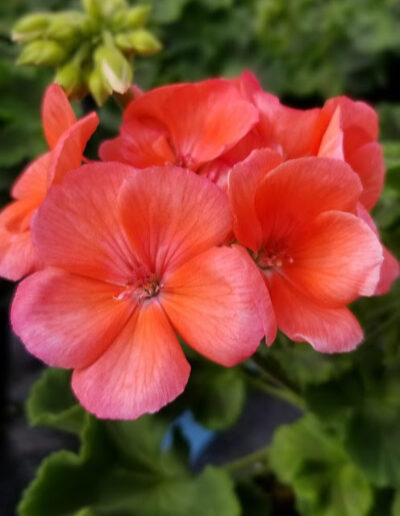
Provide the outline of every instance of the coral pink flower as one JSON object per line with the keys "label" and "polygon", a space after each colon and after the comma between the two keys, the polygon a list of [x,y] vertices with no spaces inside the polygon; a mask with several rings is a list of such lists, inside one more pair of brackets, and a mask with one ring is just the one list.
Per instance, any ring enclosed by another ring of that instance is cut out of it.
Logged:
{"label": "coral pink flower", "polygon": [[265,292],[269,290],[279,329],[294,341],[308,341],[316,350],[324,352],[348,351],[354,348],[362,339],[362,331],[357,321],[346,305],[362,295],[372,295],[379,279],[382,256],[381,246],[373,231],[359,217],[349,212],[355,212],[362,190],[360,180],[347,164],[341,161],[321,158],[304,158],[283,162],[280,153],[268,150],[259,150],[253,152],[246,160],[233,168],[229,176],[229,192],[234,218],[234,232],[239,242],[247,247],[265,283]]}
{"label": "coral pink flower", "polygon": [[233,146],[246,135],[258,119],[257,110],[251,103],[244,99],[234,84],[226,80],[214,79],[192,84],[184,83],[158,88],[140,96],[130,103],[125,111],[119,137],[101,144],[100,155],[102,160],[114,160],[142,168],[155,165],[174,164],[196,171],[204,164],[214,159]]}
{"label": "coral pink flower", "polygon": [[27,274],[37,269],[40,265],[31,239],[30,224],[33,215],[45,198],[48,188],[53,184],[61,182],[66,172],[80,166],[85,145],[99,123],[96,113],[92,113],[78,121],[62,89],[57,84],[52,84],[47,88],[42,105],[42,116],[44,132],[50,150],[30,164],[13,186],[11,193],[14,200],[0,214],[0,275],[11,280],[18,280]]}
{"label": "coral pink flower", "polygon": [[99,417],[130,419],[159,409],[182,392],[189,376],[189,367],[175,333],[179,335],[194,349],[208,358],[225,366],[232,366],[251,355],[256,349],[265,331],[273,338],[273,316],[266,330],[263,326],[261,310],[273,312],[260,287],[258,273],[237,248],[217,247],[231,230],[231,216],[227,197],[217,186],[189,171],[172,166],[154,167],[142,172],[118,163],[88,164],[67,176],[61,185],[52,188],[33,222],[33,236],[40,258],[48,266],[24,280],[17,289],[11,316],[13,327],[30,352],[52,366],[74,369],[72,387],[80,402]]}

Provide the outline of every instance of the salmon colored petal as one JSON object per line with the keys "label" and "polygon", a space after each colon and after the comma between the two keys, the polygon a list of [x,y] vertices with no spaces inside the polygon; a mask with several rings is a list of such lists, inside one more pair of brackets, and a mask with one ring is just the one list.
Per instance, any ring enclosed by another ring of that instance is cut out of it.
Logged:
{"label": "salmon colored petal", "polygon": [[168,142],[167,133],[163,128],[151,123],[143,124],[137,121],[124,123],[121,128],[121,136],[111,140],[102,143],[99,150],[99,155],[103,161],[115,160],[127,163],[138,168],[144,168],[152,166],[162,165],[175,162],[175,156]]}
{"label": "salmon colored petal", "polygon": [[304,229],[315,216],[324,211],[333,210],[354,211],[362,189],[359,178],[347,164],[338,160],[334,160],[323,158],[302,158],[283,163],[270,172],[259,187],[256,197],[256,211],[264,232],[265,241],[280,239],[288,241],[299,236],[299,232]]}
{"label": "salmon colored petal", "polygon": [[341,113],[339,105],[334,112],[327,128],[322,138],[322,139],[317,156],[335,159],[344,160],[343,136],[343,132],[341,124]]}
{"label": "salmon colored petal", "polygon": [[125,121],[139,120],[145,123],[152,119],[162,123],[171,136],[172,143],[175,150],[176,163],[195,170],[200,165],[215,158],[238,142],[252,127],[258,120],[257,111],[252,104],[244,100],[235,86],[227,80],[213,79],[198,83],[190,84],[181,84],[159,88],[141,96],[130,104],[124,117]]}
{"label": "salmon colored petal", "polygon": [[233,227],[235,235],[239,242],[249,248],[256,252],[261,247],[263,234],[261,226],[256,214],[255,203],[256,192],[260,183],[272,169],[276,168],[282,161],[281,156],[277,153],[268,149],[254,150],[248,158],[235,166],[229,173],[228,186],[229,195],[233,217]]}
{"label": "salmon colored petal", "polygon": [[57,84],[53,83],[46,90],[43,101],[42,108],[42,120],[45,137],[50,149],[54,148],[64,132],[68,130],[76,121],[76,117],[67,97],[61,87]]}
{"label": "salmon colored petal", "polygon": [[[382,295],[387,293],[390,289],[393,283],[399,276],[400,271],[399,268],[399,262],[386,247],[382,245],[383,255],[383,262],[381,268],[380,278],[374,294],[377,295]],[[359,203],[357,207],[357,214],[370,228],[376,235],[379,239],[379,232],[374,220],[363,204]]]}
{"label": "salmon colored petal", "polygon": [[16,292],[11,311],[11,320],[14,331],[22,340],[30,353],[52,366],[68,368],[85,367],[94,362],[110,344],[122,329],[133,309],[131,302],[116,299],[121,289],[113,285],[73,275],[60,270],[49,268],[31,275],[20,284]]}
{"label": "salmon colored petal", "polygon": [[44,198],[47,190],[47,180],[51,157],[51,153],[49,152],[42,155],[30,164],[23,172],[14,184],[11,193],[14,198],[19,199],[24,199],[34,197],[36,197],[41,200]]}
{"label": "salmon colored petal", "polygon": [[385,166],[383,158],[383,154],[381,145],[375,142],[371,142],[360,147],[346,158],[348,162],[359,176],[363,186],[363,191],[360,198],[361,201],[368,210],[371,210],[375,205],[382,191],[383,187],[385,172]]}
{"label": "salmon colored petal", "polygon": [[361,295],[372,295],[378,282],[383,258],[381,246],[378,239],[372,230],[357,216],[347,213],[335,211],[321,213],[312,223],[308,233],[292,252],[293,263],[287,267],[287,278],[302,291],[319,302],[336,306],[349,303]]}
{"label": "salmon colored petal", "polygon": [[326,116],[332,116],[339,105],[341,112],[341,126],[346,135],[350,135],[353,130],[357,128],[362,129],[366,133],[366,138],[372,141],[377,139],[378,135],[378,117],[373,108],[364,102],[360,101],[356,101],[344,96],[340,96],[329,99],[325,104],[323,108],[323,111]]}
{"label": "salmon colored petal", "polygon": [[126,181],[121,190],[119,205],[123,224],[133,247],[141,262],[162,276],[165,271],[175,267],[212,246],[221,244],[231,230],[231,219],[227,196],[214,184],[190,171],[171,166],[155,167],[133,173]]}
{"label": "salmon colored petal", "polygon": [[135,313],[114,342],[96,362],[86,369],[75,370],[72,379],[72,387],[78,399],[85,408],[100,418],[123,419],[134,419],[146,413],[154,413],[182,393],[189,377],[190,367],[167,318],[157,302],[150,302],[142,305]]}
{"label": "salmon colored petal", "polygon": [[131,278],[134,257],[128,245],[116,208],[118,193],[122,182],[135,170],[128,166],[117,163],[94,163],[85,165],[67,175],[63,183],[52,187],[32,223],[33,240],[40,256],[44,263],[60,267],[77,274],[125,285]]}
{"label": "salmon colored petal", "polygon": [[48,181],[48,185],[61,183],[66,173],[79,167],[82,163],[83,153],[87,143],[99,123],[99,119],[97,113],[91,113],[78,121],[65,132],[62,135],[52,153]]}
{"label": "salmon colored petal", "polygon": [[0,277],[13,281],[17,281],[38,268],[39,264],[38,258],[32,242],[30,230],[19,233],[11,233],[0,227]]}
{"label": "salmon colored petal", "polygon": [[[165,278],[161,302],[173,326],[186,343],[207,358],[225,366],[232,366],[247,358],[255,352],[264,334],[265,302],[265,291],[261,287],[263,281],[257,269],[246,261],[239,250],[228,248],[213,248],[187,262]],[[268,340],[273,339],[275,328],[275,317],[268,299],[269,309],[269,321]]]}
{"label": "salmon colored petal", "polygon": [[384,259],[382,265],[380,279],[376,289],[374,293],[376,295],[381,295],[385,294],[389,292],[394,281],[397,280],[400,274],[400,270],[399,263],[396,257],[383,245],[383,255]]}
{"label": "salmon colored petal", "polygon": [[320,113],[320,109],[316,108],[315,109],[303,110],[286,107],[280,103],[278,98],[270,94],[263,92],[259,92],[254,94],[255,102],[261,113],[260,124],[266,137],[267,137],[279,147],[285,159],[289,159],[313,155],[315,154],[319,143],[316,129]]}
{"label": "salmon colored petal", "polygon": [[346,307],[334,308],[328,308],[318,305],[289,286],[286,280],[274,274],[270,282],[270,292],[278,323],[278,328],[292,340],[299,342],[307,342],[316,350],[323,353],[334,353],[351,351],[362,341],[363,333],[358,321]]}

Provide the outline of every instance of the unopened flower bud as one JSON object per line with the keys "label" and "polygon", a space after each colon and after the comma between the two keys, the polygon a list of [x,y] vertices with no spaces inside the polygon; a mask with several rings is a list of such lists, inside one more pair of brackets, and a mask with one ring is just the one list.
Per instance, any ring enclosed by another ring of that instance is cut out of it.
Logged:
{"label": "unopened flower bud", "polygon": [[75,13],[62,13],[52,16],[52,17],[46,32],[46,37],[53,40],[62,42],[67,41],[73,42],[79,33],[79,22],[82,21],[82,17],[80,17]]}
{"label": "unopened flower bud", "polygon": [[148,21],[149,15],[151,11],[151,6],[137,6],[129,9],[125,14],[125,21],[124,23],[126,28],[135,29],[144,25]]}
{"label": "unopened flower bud", "polygon": [[133,31],[118,35],[115,40],[116,45],[123,51],[133,51],[139,54],[144,55],[148,55],[153,54],[159,51],[162,47],[160,42],[153,34],[148,31],[143,29]]}
{"label": "unopened flower bud", "polygon": [[105,81],[107,82],[111,89],[119,93],[124,93],[128,88],[132,82],[133,74],[132,68],[130,64],[116,47],[109,45],[105,45],[97,48],[95,55],[95,61],[100,70]]}
{"label": "unopened flower bud", "polygon": [[112,92],[112,88],[104,81],[102,71],[96,66],[89,75],[87,81],[89,90],[98,105],[101,105],[105,102]]}
{"label": "unopened flower bud", "polygon": [[50,15],[46,13],[38,13],[36,14],[32,14],[25,16],[18,21],[13,28],[12,33],[12,40],[19,42],[28,42],[32,40],[36,39],[42,36],[45,32],[48,26],[49,22]]}
{"label": "unopened flower bud", "polygon": [[128,6],[125,0],[103,0],[101,5],[103,17],[107,18],[114,15],[115,13],[122,12],[126,11]]}
{"label": "unopened flower bud", "polygon": [[82,72],[81,69],[81,65],[73,61],[71,61],[64,65],[58,69],[55,77],[55,81],[64,89],[68,96],[74,96],[78,95],[82,88],[83,82]]}
{"label": "unopened flower bud", "polygon": [[82,4],[84,8],[89,15],[90,16],[96,18],[101,18],[102,12],[101,3],[102,5],[102,0],[82,0]]}
{"label": "unopened flower bud", "polygon": [[18,59],[17,63],[23,65],[42,65],[51,66],[60,64],[66,58],[66,52],[62,46],[55,41],[47,40],[38,40],[30,43],[23,49]]}

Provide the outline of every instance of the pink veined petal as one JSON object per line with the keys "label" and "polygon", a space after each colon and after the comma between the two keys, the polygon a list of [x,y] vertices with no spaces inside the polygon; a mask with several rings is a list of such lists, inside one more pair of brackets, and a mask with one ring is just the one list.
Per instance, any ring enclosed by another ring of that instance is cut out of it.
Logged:
{"label": "pink veined petal", "polygon": [[117,299],[121,291],[120,287],[94,280],[73,275],[57,269],[48,268],[30,276],[19,285],[12,305],[11,318],[13,329],[31,353],[51,366],[69,368],[86,367],[96,360],[111,343],[127,321],[134,307],[131,302]]}
{"label": "pink veined petal", "polygon": [[214,184],[190,171],[171,166],[155,167],[133,173],[122,186],[119,202],[122,223],[129,237],[132,246],[140,260],[161,277],[166,270],[177,266],[212,246],[222,243],[231,230],[231,219],[227,196]]}
{"label": "pink veined petal", "polygon": [[321,306],[302,295],[288,284],[285,279],[275,274],[270,281],[270,289],[271,297],[278,323],[278,328],[291,339],[297,342],[307,342],[316,350],[323,353],[337,353],[350,351],[356,348],[363,338],[363,332],[356,318],[346,307],[332,308]]}
{"label": "pink veined petal", "polygon": [[51,153],[47,152],[35,160],[26,168],[13,185],[11,192],[12,196],[16,199],[24,199],[33,197],[37,197],[39,199],[43,199],[47,190],[47,179],[51,157]]}
{"label": "pink veined petal", "polygon": [[45,264],[60,267],[77,274],[124,285],[132,279],[132,271],[136,263],[120,221],[116,206],[120,187],[124,180],[136,170],[131,167],[118,163],[94,163],[83,166],[67,175],[63,183],[52,187],[32,222],[33,241],[40,257]]}
{"label": "pink veined petal", "polygon": [[256,193],[259,185],[269,172],[278,166],[282,161],[281,156],[277,153],[268,149],[260,149],[252,152],[250,156],[245,160],[233,167],[229,174],[228,183],[229,198],[233,215],[233,229],[236,237],[240,243],[256,252],[261,247],[263,234],[261,226],[256,213],[255,202]]}
{"label": "pink veined petal", "polygon": [[73,125],[62,135],[52,153],[48,178],[48,185],[57,184],[61,183],[66,173],[77,168],[81,165],[83,157],[83,153],[87,143],[95,130],[99,122],[98,115],[93,112],[78,121]]}
{"label": "pink veined petal", "polygon": [[50,149],[54,148],[61,137],[72,125],[76,123],[76,117],[67,97],[61,87],[57,84],[53,83],[46,90],[43,101],[42,108],[42,120],[45,137]]}
{"label": "pink veined petal", "polygon": [[78,399],[85,408],[100,418],[123,419],[135,419],[146,413],[154,413],[182,393],[189,377],[190,367],[167,318],[157,301],[150,301],[139,307],[114,342],[97,361],[87,368],[74,370],[72,380],[72,387]]}
{"label": "pink veined petal", "polygon": [[[262,279],[257,269],[249,265],[248,261],[244,259],[241,252],[236,249],[226,248],[212,248],[182,265],[179,269],[172,272],[165,277],[163,291],[160,300],[173,326],[187,344],[206,357],[225,366],[232,366],[247,358],[255,352],[265,332],[264,326],[265,314],[261,312],[265,306],[265,290],[261,289]],[[274,339],[275,321],[273,312],[269,303],[269,319],[268,340]]]}
{"label": "pink veined petal", "polygon": [[293,283],[300,291],[305,292],[318,303],[333,306],[338,306],[349,303],[361,295],[373,295],[379,279],[382,260],[382,250],[378,239],[372,230],[358,216],[338,211],[331,211],[320,214],[312,223],[307,233],[292,251],[293,263],[288,265],[286,272],[287,279]]}
{"label": "pink veined petal", "polygon": [[363,185],[363,191],[360,198],[361,201],[368,210],[371,210],[375,205],[382,191],[385,174],[385,167],[381,145],[376,142],[372,142],[361,146],[347,157],[348,162],[359,176]]}
{"label": "pink veined petal", "polygon": [[288,242],[299,239],[302,232],[320,212],[331,210],[354,211],[362,189],[359,178],[347,164],[341,161],[324,158],[302,158],[288,161],[280,165],[270,172],[260,185],[255,198],[256,212],[262,226],[264,241],[275,243],[284,240]]}

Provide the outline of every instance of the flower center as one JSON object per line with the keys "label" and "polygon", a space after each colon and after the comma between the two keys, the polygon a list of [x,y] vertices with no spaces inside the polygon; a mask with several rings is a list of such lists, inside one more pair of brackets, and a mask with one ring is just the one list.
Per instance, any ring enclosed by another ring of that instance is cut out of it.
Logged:
{"label": "flower center", "polygon": [[275,269],[279,269],[288,264],[292,264],[294,260],[289,254],[287,250],[272,246],[268,246],[261,249],[257,254],[253,255],[253,257],[260,269],[267,271]]}
{"label": "flower center", "polygon": [[146,273],[144,274],[137,274],[133,281],[127,284],[125,287],[116,298],[118,300],[123,300],[130,298],[139,303],[141,303],[146,300],[157,296],[160,292],[162,285],[155,273]]}

